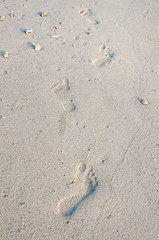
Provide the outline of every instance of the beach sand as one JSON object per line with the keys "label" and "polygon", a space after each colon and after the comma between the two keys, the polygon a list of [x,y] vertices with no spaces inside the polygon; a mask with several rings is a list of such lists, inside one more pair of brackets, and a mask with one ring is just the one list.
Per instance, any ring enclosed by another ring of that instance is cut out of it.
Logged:
{"label": "beach sand", "polygon": [[[47,0],[9,1],[1,1],[0,8],[0,127],[1,144],[0,142],[0,239],[13,239],[94,240],[159,240],[159,235],[159,2],[155,0],[115,0],[89,0],[85,1],[64,0],[52,1]],[[142,99],[146,100],[147,105],[142,104]]]}

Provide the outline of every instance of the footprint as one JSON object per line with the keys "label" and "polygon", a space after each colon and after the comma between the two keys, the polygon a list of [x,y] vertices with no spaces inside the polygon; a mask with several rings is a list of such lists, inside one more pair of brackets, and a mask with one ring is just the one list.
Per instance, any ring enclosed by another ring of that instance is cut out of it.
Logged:
{"label": "footprint", "polygon": [[60,134],[63,135],[65,131],[66,127],[66,123],[68,118],[68,113],[76,110],[76,106],[74,105],[73,101],[70,97],[70,92],[69,94],[70,89],[69,80],[67,79],[63,79],[62,81],[58,83],[53,87],[54,91],[60,100],[62,108],[63,108],[63,113],[60,122]]}
{"label": "footprint", "polygon": [[103,66],[106,62],[106,58],[102,57],[104,58],[97,59],[93,59],[91,62],[91,64],[93,64],[95,66],[101,66],[99,67]]}
{"label": "footprint", "polygon": [[69,89],[70,91],[69,80],[67,79],[63,79],[65,80],[61,80],[63,81],[57,84],[53,87],[54,91],[59,98],[60,98],[62,107],[64,111],[71,112],[75,110],[76,108],[74,104],[72,99],[70,99],[70,97],[68,95]]}
{"label": "footprint", "polygon": [[81,16],[82,15],[85,16],[87,21],[92,24],[99,24],[99,21],[96,20],[89,16],[93,14],[91,10],[88,8],[86,8],[80,11]]}
{"label": "footprint", "polygon": [[99,22],[99,21],[96,20],[92,18],[89,17],[85,19],[90,23],[95,25],[100,23]]}
{"label": "footprint", "polygon": [[86,16],[92,15],[92,11],[88,8],[84,8],[84,9],[80,11],[80,14]]}
{"label": "footprint", "polygon": [[100,53],[101,52],[105,50],[106,48],[105,44],[101,44],[99,48]]}
{"label": "footprint", "polygon": [[71,112],[75,111],[76,107],[72,101],[73,100],[63,100],[62,102],[62,106],[63,110],[67,112]]}
{"label": "footprint", "polygon": [[[74,186],[74,194],[72,195],[69,194],[67,197],[61,199],[57,205],[57,209],[59,213],[60,214],[65,217],[70,216],[73,214],[82,201],[88,197],[91,193],[93,193],[98,184],[95,174],[92,167],[88,169],[87,168],[85,163],[81,162],[77,167],[77,168],[73,181],[69,184],[73,186]],[[77,194],[76,192],[77,190]]]}
{"label": "footprint", "polygon": [[108,61],[108,59],[111,60],[114,56],[114,54],[111,49],[106,46],[105,44],[101,44],[99,48],[99,52],[100,52],[105,56]]}
{"label": "footprint", "polygon": [[90,62],[95,66],[102,66],[107,62],[111,63],[114,56],[114,54],[110,48],[106,47],[106,45],[105,44],[101,44],[99,48],[99,53],[100,51],[101,55],[99,58],[95,59],[94,59]]}
{"label": "footprint", "polygon": [[64,97],[62,96],[66,93],[65,92],[70,90],[69,81],[68,79],[63,79],[62,81],[58,83],[53,87],[54,91],[57,95],[57,96],[62,97]]}
{"label": "footprint", "polygon": [[110,48],[106,48],[106,50],[104,50],[104,53],[106,57],[108,62],[110,62],[114,56],[114,54]]}
{"label": "footprint", "polygon": [[64,112],[61,117],[60,120],[60,127],[59,131],[60,135],[63,135],[65,131],[68,118],[68,114],[65,112]]}

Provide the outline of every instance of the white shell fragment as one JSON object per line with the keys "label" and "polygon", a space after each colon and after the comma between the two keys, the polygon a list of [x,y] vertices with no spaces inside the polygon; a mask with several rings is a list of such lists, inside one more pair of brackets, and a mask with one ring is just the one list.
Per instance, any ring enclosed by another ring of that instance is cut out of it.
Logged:
{"label": "white shell fragment", "polygon": [[24,31],[26,35],[27,35],[32,33],[32,29],[27,29]]}
{"label": "white shell fragment", "polygon": [[37,44],[33,43],[33,46],[36,51],[42,50],[41,49],[41,48],[40,44]]}
{"label": "white shell fragment", "polygon": [[146,99],[142,99],[141,102],[143,105],[148,105],[149,103],[150,102]]}
{"label": "white shell fragment", "polygon": [[3,57],[6,58],[8,58],[9,55],[7,51],[6,53],[4,53]]}
{"label": "white shell fragment", "polygon": [[2,15],[0,18],[0,21],[4,21],[5,19],[4,15],[3,17]]}

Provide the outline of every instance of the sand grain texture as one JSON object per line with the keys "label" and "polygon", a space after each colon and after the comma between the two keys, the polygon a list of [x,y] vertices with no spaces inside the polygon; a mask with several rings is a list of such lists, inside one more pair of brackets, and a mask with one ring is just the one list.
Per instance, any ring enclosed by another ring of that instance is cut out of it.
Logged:
{"label": "sand grain texture", "polygon": [[[132,0],[114,1],[108,0],[84,1],[62,0],[54,1],[34,0],[27,1],[7,1],[0,2],[0,17],[4,17],[0,22],[0,160],[0,240],[13,239],[94,240],[111,240],[115,239],[130,240],[138,239],[143,240],[159,240],[159,234],[159,63],[159,4],[157,0]],[[149,100],[147,105],[142,104],[142,99]],[[81,161],[86,167],[79,168]],[[30,34],[25,34],[27,30],[32,30]],[[3,57],[6,52],[8,57]]]}

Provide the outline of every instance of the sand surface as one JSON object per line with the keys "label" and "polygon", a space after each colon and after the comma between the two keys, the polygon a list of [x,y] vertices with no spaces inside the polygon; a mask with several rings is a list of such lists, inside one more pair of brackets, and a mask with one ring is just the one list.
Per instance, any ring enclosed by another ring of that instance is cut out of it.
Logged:
{"label": "sand surface", "polygon": [[[75,0],[34,0],[27,1],[9,0],[0,2],[0,16],[5,18],[1,18],[0,25],[0,177],[0,239],[13,239],[78,240],[159,240],[159,234],[159,2],[155,0]],[[142,105],[141,98],[148,100],[149,105]],[[28,30],[32,30],[31,34],[26,34]],[[46,17],[40,14],[46,12]]]}

